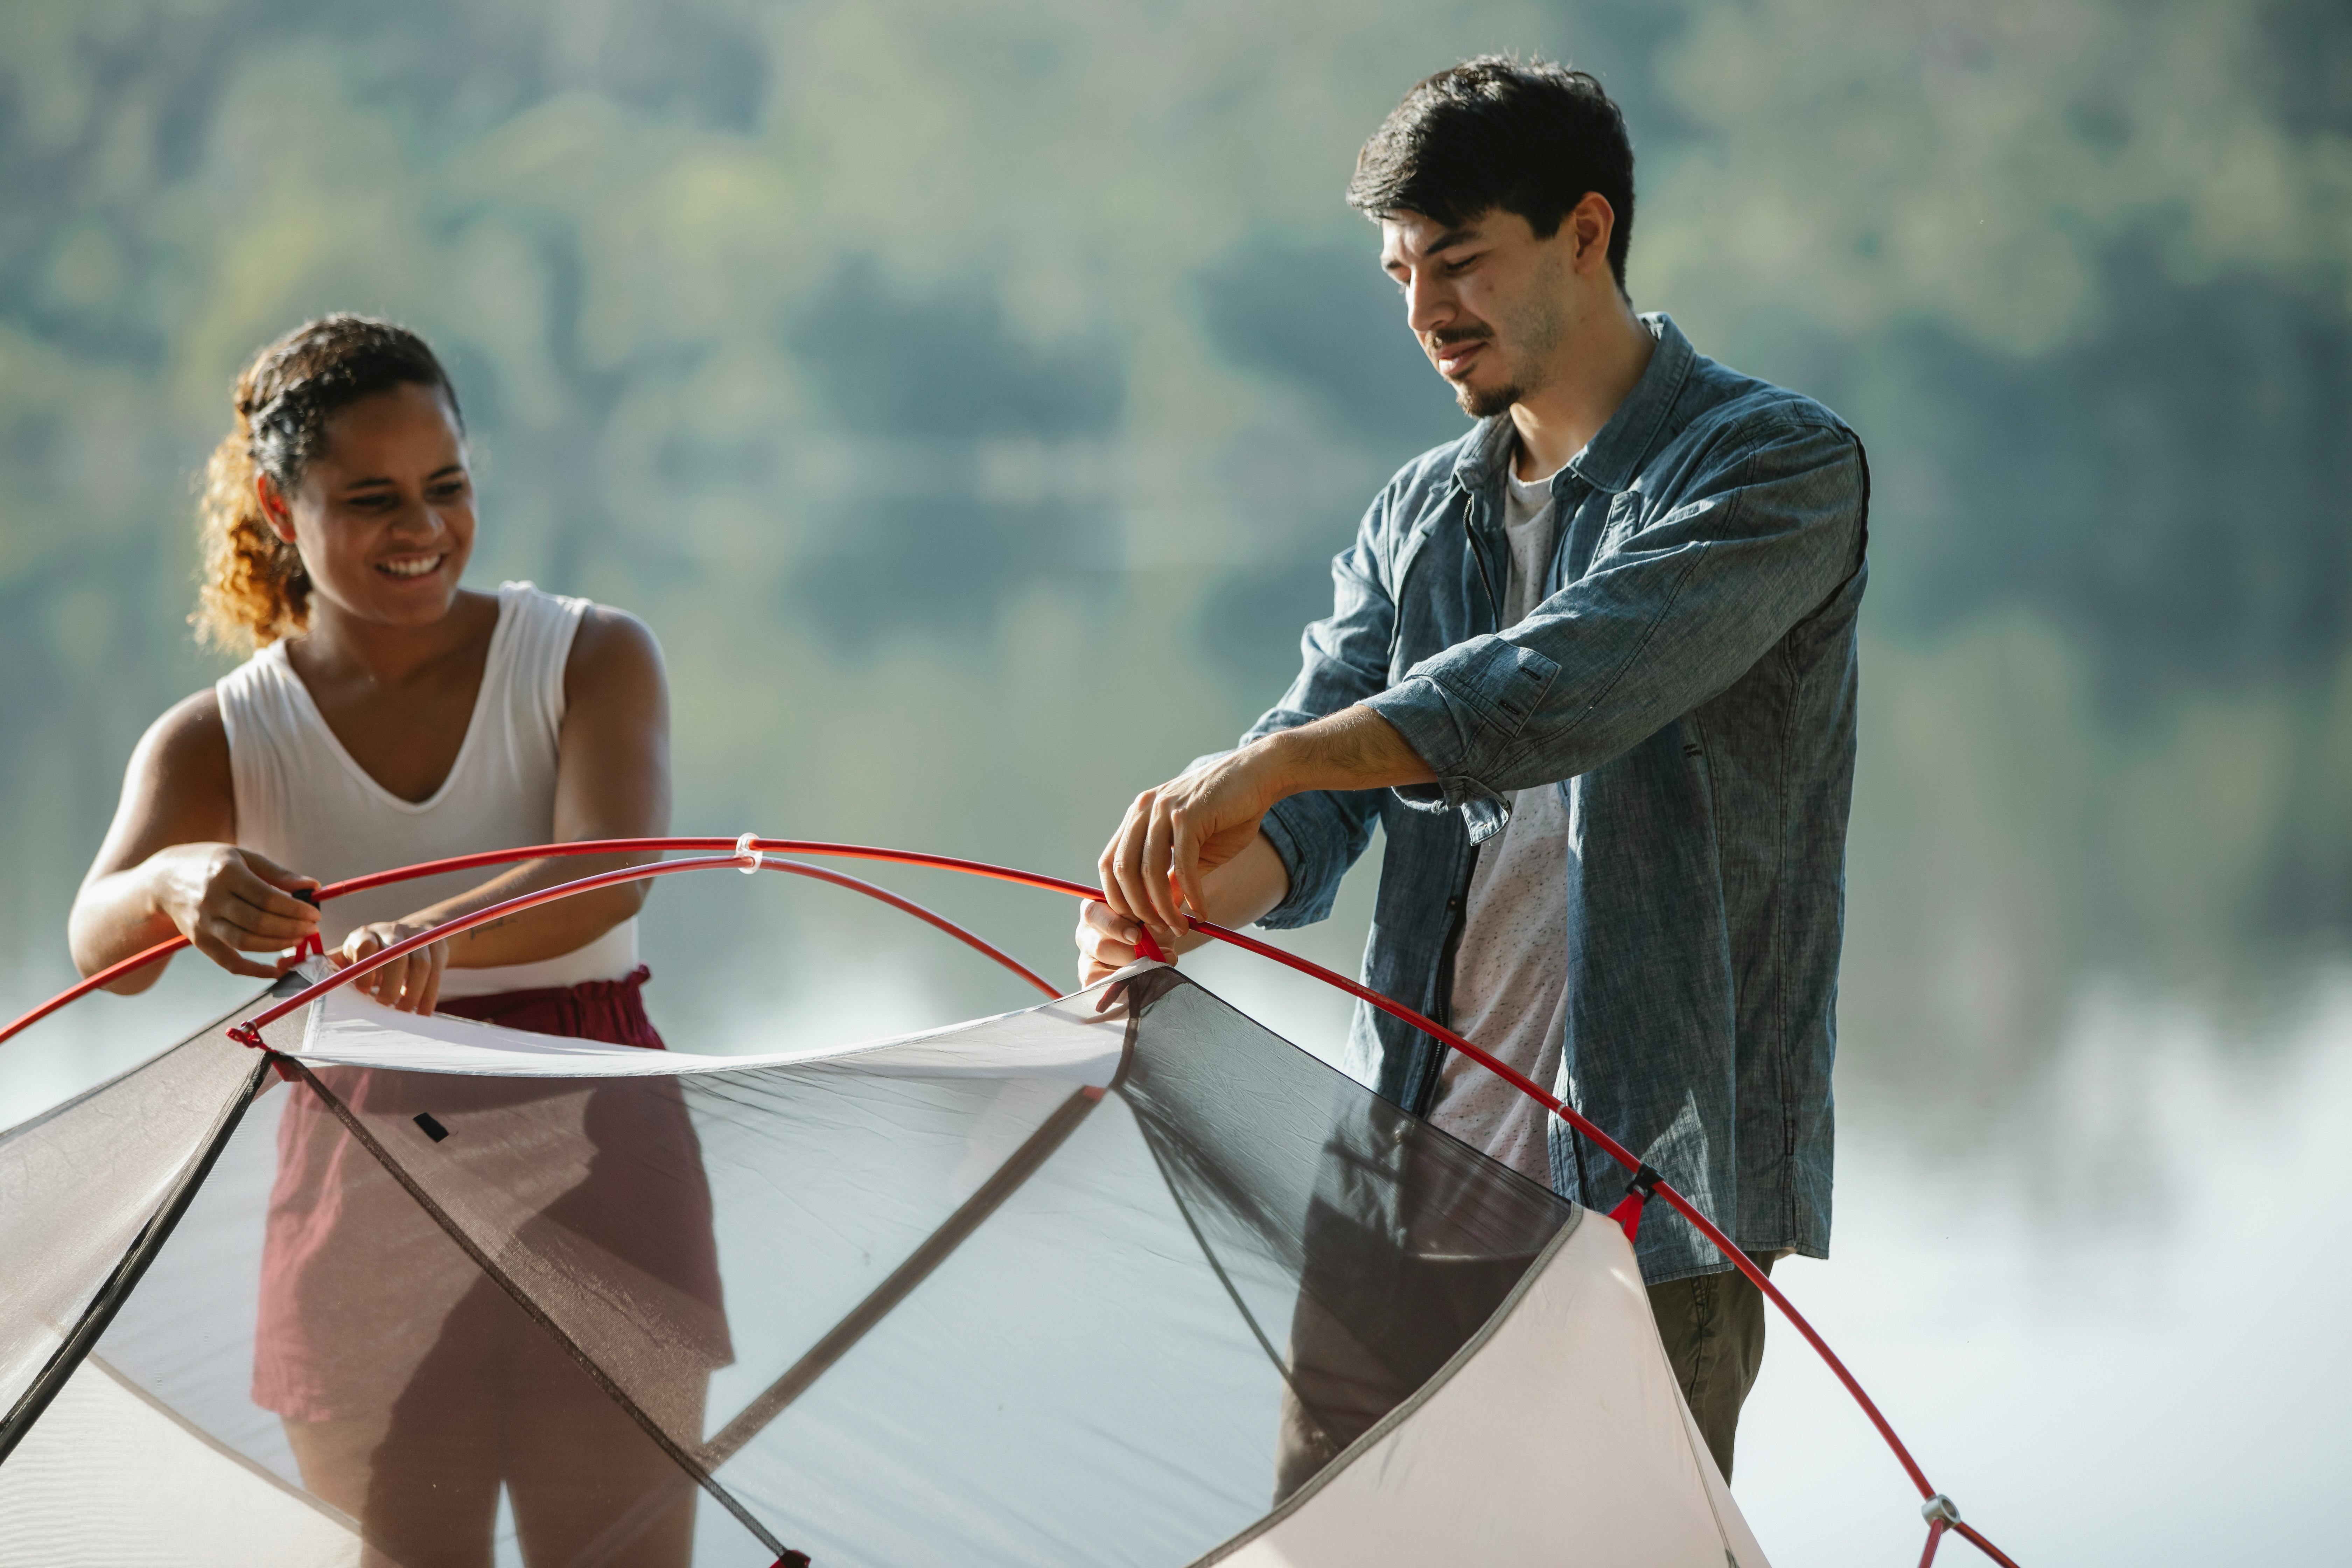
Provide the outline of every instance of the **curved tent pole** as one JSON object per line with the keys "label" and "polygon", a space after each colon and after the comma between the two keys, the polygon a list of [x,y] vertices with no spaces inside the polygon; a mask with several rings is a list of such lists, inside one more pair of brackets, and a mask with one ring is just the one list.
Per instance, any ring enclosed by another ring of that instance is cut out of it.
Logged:
{"label": "curved tent pole", "polygon": [[[425,863],[322,886],[317,894],[321,902],[348,894],[424,876],[572,853],[598,854],[627,852],[624,845],[643,852],[647,847],[700,848],[729,845],[739,841],[678,839],[675,840],[584,841],[577,845],[556,845]],[[976,934],[921,905],[877,885],[803,862],[770,858],[759,868],[816,879],[864,894],[936,927],[1013,972],[1051,998],[1062,994],[1051,983]],[[0,1027],[0,1044],[87,994],[191,945],[184,935],[173,937],[95,973]],[[747,871],[753,868],[731,858],[724,863]],[[1076,884],[1066,884],[1063,890],[1078,890]]]}
{"label": "curved tent pole", "polygon": [[[516,897],[434,928],[334,973],[230,1029],[231,1036],[258,1048],[260,1028],[332,990],[429,943],[516,912],[588,891],[664,875],[729,868],[749,872],[768,868],[811,876],[881,898],[985,952],[1053,995],[1056,988],[986,942],[931,912],[858,879],[769,858],[778,854],[800,854],[950,870],[1088,899],[1103,897],[1098,888],[993,864],[927,853],[822,841],[760,838],[748,833],[737,838],[689,837],[592,840],[480,852],[351,879],[320,889],[320,900],[428,876],[555,857],[703,851],[690,858],[626,867]],[[1690,1223],[1765,1295],[1818,1353],[1871,1421],[1922,1497],[1931,1556],[1944,1528],[1971,1542],[2003,1568],[2018,1566],[1979,1532],[1960,1521],[1956,1507],[1929,1483],[1916,1461],[1853,1373],[1790,1301],[1727,1236],[1666,1181],[1654,1179],[1648,1189]],[[1320,980],[1400,1019],[1484,1066],[1574,1128],[1638,1178],[1654,1176],[1638,1158],[1578,1111],[1458,1034],[1410,1008],[1318,964],[1210,921],[1188,921],[1194,930]],[[183,936],[109,967],[0,1029],[0,1042],[106,983],[187,944]]]}

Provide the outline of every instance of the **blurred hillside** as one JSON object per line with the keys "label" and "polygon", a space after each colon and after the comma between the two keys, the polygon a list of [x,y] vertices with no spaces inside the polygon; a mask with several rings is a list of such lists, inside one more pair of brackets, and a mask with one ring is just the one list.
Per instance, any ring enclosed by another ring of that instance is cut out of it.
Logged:
{"label": "blurred hillside", "polygon": [[[1279,691],[1357,511],[1399,462],[1462,428],[1339,197],[1357,144],[1414,78],[1469,52],[1518,47],[1594,68],[1626,104],[1642,164],[1632,289],[1718,357],[1823,397],[1869,442],[1876,481],[1864,771],[1853,847],[1844,1081],[1894,1092],[1928,1073],[1994,1098],[2026,1093],[2087,976],[2121,972],[2242,1002],[2352,924],[2352,14],[2325,0],[1876,6],[1852,0],[1412,5],[747,4],[730,0],[424,0],[399,7],[278,0],[25,0],[0,12],[0,986],[28,1000],[65,976],[61,920],[138,732],[168,702],[222,670],[191,645],[192,478],[226,426],[228,384],[257,343],[327,309],[395,315],[450,359],[472,424],[484,501],[477,585],[516,575],[638,610],[666,640],[677,694],[681,829],[874,839],[1082,873],[1127,797],[1239,729]],[[986,975],[814,895],[695,896],[663,890],[648,941],[666,977],[719,984],[727,956],[758,950],[782,984],[814,986],[887,941],[945,1009],[1010,1004]],[[929,890],[1059,970],[1068,910],[950,886]],[[1304,940],[1349,963],[1361,923]],[[666,984],[667,1017],[720,1004]]]}

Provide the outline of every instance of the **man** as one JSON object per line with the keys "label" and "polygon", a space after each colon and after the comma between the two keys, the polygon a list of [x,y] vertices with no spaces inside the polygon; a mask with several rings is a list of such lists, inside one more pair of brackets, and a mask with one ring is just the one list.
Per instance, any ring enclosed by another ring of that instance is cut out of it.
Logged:
{"label": "man", "polygon": [[[1486,57],[1419,83],[1362,150],[1347,199],[1380,225],[1381,264],[1403,290],[1409,326],[1477,426],[1405,468],[1374,500],[1352,545],[1334,560],[1335,610],[1305,632],[1300,676],[1236,749],[1136,798],[1100,862],[1108,905],[1089,904],[1077,931],[1088,979],[1131,959],[1139,924],[1176,953],[1185,910],[1219,923],[1291,927],[1320,919],[1378,821],[1387,842],[1365,983],[1443,1021],[1556,1091],[1673,1182],[1763,1265],[1789,1252],[1827,1256],[1834,1009],[1856,704],[1855,618],[1863,589],[1867,474],[1858,439],[1823,406],[1702,358],[1665,316],[1635,316],[1622,282],[1633,210],[1631,145],[1619,110],[1589,74]],[[1358,1011],[1350,1064],[1384,1096],[1583,1205],[1608,1208],[1626,1189],[1619,1168],[1491,1074],[1372,1009]],[[1764,1302],[1688,1225],[1658,1206],[1641,1226],[1638,1255],[1664,1343],[1721,1471],[1730,1476],[1737,1416],[1761,1360]]]}

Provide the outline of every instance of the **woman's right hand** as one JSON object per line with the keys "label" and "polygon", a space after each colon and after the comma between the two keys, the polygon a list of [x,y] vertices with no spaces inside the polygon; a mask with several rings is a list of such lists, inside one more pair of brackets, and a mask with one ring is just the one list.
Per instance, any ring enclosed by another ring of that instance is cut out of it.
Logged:
{"label": "woman's right hand", "polygon": [[[261,978],[276,978],[296,962],[289,952],[320,931],[320,910],[292,896],[293,890],[316,890],[318,879],[290,871],[254,851],[226,843],[191,843],[163,849],[150,858],[152,902],[199,952],[229,973]],[[250,952],[276,952],[275,960],[261,963],[242,955]]]}

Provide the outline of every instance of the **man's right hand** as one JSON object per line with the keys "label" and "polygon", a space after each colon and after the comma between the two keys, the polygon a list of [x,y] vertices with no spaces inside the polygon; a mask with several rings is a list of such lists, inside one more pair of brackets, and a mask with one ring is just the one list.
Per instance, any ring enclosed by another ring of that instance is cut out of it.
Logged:
{"label": "man's right hand", "polygon": [[[204,955],[231,973],[275,979],[295,962],[284,950],[295,948],[319,931],[320,910],[292,896],[293,890],[315,890],[320,884],[313,878],[290,871],[254,851],[226,843],[192,843],[159,850],[148,862],[152,904]],[[257,963],[242,955],[249,951],[278,953],[271,963]]]}

